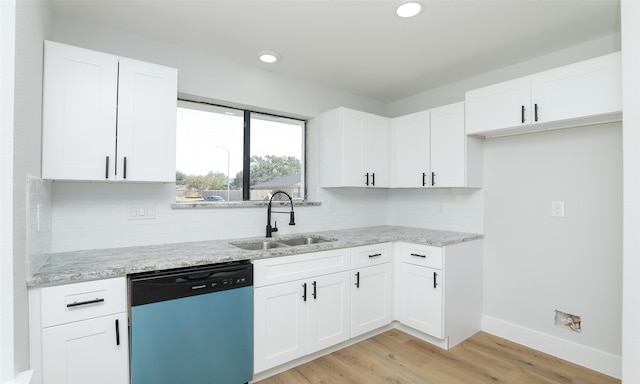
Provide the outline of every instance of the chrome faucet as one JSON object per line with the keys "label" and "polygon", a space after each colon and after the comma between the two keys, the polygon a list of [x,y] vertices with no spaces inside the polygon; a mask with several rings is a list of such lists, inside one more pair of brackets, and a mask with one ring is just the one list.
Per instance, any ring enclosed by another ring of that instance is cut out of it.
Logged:
{"label": "chrome faucet", "polygon": [[[278,190],[273,193],[269,199],[267,216],[266,237],[268,238],[272,237],[272,233],[278,231],[277,222],[274,222],[273,228],[271,225],[272,201],[274,197],[278,194],[283,194],[287,196],[291,203],[290,220],[289,225],[295,225],[294,211],[293,206],[293,202],[291,196],[287,193],[281,190]],[[273,211],[273,213],[286,213],[288,212],[277,211]]]}

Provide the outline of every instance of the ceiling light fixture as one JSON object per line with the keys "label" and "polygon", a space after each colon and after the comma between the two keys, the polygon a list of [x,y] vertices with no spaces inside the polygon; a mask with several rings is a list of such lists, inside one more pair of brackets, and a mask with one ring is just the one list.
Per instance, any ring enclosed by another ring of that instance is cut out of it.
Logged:
{"label": "ceiling light fixture", "polygon": [[396,13],[399,17],[406,18],[410,18],[415,16],[419,14],[422,10],[422,3],[415,1],[406,1],[399,5],[396,9]]}
{"label": "ceiling light fixture", "polygon": [[265,63],[271,64],[276,62],[280,60],[280,56],[278,53],[271,51],[262,51],[264,52],[260,52],[258,56],[261,61]]}

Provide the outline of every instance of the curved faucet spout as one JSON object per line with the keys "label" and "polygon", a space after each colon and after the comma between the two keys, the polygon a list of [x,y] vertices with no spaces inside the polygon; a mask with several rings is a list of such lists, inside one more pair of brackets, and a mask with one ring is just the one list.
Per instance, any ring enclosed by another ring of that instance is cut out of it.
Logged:
{"label": "curved faucet spout", "polygon": [[289,199],[291,206],[291,211],[289,212],[290,218],[289,225],[295,225],[295,221],[293,201],[290,195],[284,191],[279,190],[274,192],[271,196],[269,200],[268,206],[267,217],[266,236],[267,238],[272,237],[272,233],[278,231],[277,224],[275,224],[272,228],[271,223],[271,216],[272,212],[275,213],[286,213],[288,212],[272,211],[272,201],[274,197],[278,194],[284,194]]}

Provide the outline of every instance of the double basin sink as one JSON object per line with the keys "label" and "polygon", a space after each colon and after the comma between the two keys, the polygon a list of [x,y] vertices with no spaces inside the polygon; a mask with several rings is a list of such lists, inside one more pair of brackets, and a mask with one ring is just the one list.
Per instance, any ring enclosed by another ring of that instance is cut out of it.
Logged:
{"label": "double basin sink", "polygon": [[297,246],[304,246],[335,241],[335,239],[306,235],[304,236],[264,240],[260,240],[247,242],[234,242],[230,244],[239,248],[247,250],[267,250],[277,248],[281,248]]}

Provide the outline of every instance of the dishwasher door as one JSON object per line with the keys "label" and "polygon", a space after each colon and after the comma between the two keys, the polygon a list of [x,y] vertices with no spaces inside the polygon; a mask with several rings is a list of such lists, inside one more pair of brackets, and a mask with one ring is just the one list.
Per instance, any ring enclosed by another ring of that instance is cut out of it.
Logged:
{"label": "dishwasher door", "polygon": [[130,318],[131,384],[239,384],[251,381],[253,374],[253,305],[252,264],[193,270],[149,277],[132,277],[130,282],[131,308]]}

